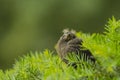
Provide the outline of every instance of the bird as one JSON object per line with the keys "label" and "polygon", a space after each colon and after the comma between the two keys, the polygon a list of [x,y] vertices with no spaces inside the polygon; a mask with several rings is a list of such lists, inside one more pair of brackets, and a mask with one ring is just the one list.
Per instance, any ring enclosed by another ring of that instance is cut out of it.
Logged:
{"label": "bird", "polygon": [[[56,45],[56,50],[58,54],[62,61],[66,63],[67,65],[69,62],[70,61],[66,59],[66,56],[69,54],[74,53],[74,54],[79,56],[81,58],[83,54],[85,57],[83,57],[86,62],[87,59],[93,61],[91,62],[95,62],[95,58],[94,57],[90,51],[91,50],[89,50],[84,47],[83,46],[82,44],[83,42],[84,41],[76,36],[76,32],[74,30],[64,29],[63,32],[63,34],[58,41]],[[73,65],[77,64],[75,63],[73,64],[71,65]]]}

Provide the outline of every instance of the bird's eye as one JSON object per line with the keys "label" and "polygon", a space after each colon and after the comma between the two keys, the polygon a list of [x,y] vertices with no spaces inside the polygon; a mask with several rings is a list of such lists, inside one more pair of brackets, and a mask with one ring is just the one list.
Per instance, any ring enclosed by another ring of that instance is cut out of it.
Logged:
{"label": "bird's eye", "polygon": [[69,40],[71,39],[71,36],[69,34],[66,39]]}
{"label": "bird's eye", "polygon": [[74,38],[76,38],[75,34],[73,37]]}

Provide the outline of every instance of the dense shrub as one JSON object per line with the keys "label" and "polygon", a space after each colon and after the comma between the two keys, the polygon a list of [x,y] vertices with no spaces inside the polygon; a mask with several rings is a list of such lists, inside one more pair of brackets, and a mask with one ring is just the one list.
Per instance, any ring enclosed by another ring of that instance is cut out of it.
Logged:
{"label": "dense shrub", "polygon": [[[74,67],[68,66],[60,60],[60,58],[56,55],[53,54],[56,52],[52,52],[48,50],[46,50],[42,52],[34,52],[36,53],[31,52],[31,53],[23,57],[16,61],[13,68],[4,72],[1,69],[0,72],[0,80],[120,80],[120,20],[116,21],[117,20],[113,17],[112,19],[109,19],[108,23],[105,28],[105,31],[102,33],[95,33],[91,34],[79,32],[76,34],[78,37],[83,39],[83,46],[90,50],[95,57],[96,59],[96,63],[94,64],[90,62],[83,62],[82,64],[78,64],[78,65],[77,69],[72,68]],[[67,57],[69,58],[71,62],[77,59],[74,56]]]}

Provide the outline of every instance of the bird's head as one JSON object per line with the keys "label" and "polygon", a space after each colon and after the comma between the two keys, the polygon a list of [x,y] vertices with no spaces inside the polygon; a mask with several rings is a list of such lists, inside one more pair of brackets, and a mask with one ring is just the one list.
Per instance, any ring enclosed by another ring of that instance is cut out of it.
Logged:
{"label": "bird's head", "polygon": [[75,32],[76,33],[74,30],[64,29],[63,32],[63,34],[61,38],[62,40],[67,42],[75,38],[76,38]]}

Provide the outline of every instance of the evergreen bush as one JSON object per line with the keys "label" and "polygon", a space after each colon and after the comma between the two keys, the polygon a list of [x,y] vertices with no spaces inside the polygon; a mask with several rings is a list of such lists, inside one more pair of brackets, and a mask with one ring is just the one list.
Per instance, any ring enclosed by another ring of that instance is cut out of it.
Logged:
{"label": "evergreen bush", "polygon": [[[0,70],[0,80],[120,80],[120,20],[116,20],[113,16],[112,19],[109,19],[108,23],[105,27],[105,31],[102,33],[94,33],[92,34],[79,32],[76,34],[78,37],[83,39],[83,46],[90,50],[95,57],[96,59],[96,63],[94,64],[90,62],[84,62],[81,64],[76,64],[78,65],[77,69],[74,69],[73,67],[66,65],[63,61],[62,63],[61,59],[56,55],[53,54],[56,53],[48,50],[46,50],[42,52],[34,52],[36,53],[31,52],[27,55],[23,57],[16,61],[13,68],[5,71]],[[70,62],[74,61],[80,61],[79,59],[77,60],[75,57],[75,55],[71,56],[69,56]]]}

